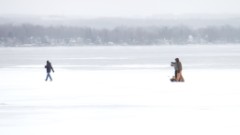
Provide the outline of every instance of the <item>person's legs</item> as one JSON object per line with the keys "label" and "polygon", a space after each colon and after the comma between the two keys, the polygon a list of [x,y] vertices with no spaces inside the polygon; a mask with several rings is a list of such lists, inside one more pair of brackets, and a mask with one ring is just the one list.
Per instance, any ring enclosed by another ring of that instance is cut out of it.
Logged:
{"label": "person's legs", "polygon": [[180,81],[183,82],[184,82],[184,79],[182,75],[182,73],[181,71],[180,77]]}
{"label": "person's legs", "polygon": [[49,77],[49,76],[48,72],[45,80],[46,81],[47,81]]}
{"label": "person's legs", "polygon": [[181,72],[179,73],[177,73],[176,81],[178,81],[176,82],[180,81],[181,76]]}
{"label": "person's legs", "polygon": [[182,72],[178,73],[177,72],[177,76],[176,81],[180,82],[184,82],[184,79],[182,75]]}
{"label": "person's legs", "polygon": [[52,82],[52,78],[49,72],[49,77]]}
{"label": "person's legs", "polygon": [[49,77],[52,82],[52,78],[50,74],[50,73],[47,73],[47,76],[45,81],[49,80],[48,79]]}
{"label": "person's legs", "polygon": [[177,81],[177,70],[175,70],[175,81]]}
{"label": "person's legs", "polygon": [[48,72],[45,80],[46,82],[48,79]]}

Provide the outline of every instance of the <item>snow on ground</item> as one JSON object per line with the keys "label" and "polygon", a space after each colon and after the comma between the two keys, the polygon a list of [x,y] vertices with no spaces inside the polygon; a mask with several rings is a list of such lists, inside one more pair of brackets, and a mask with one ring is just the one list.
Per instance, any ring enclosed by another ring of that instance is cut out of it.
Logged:
{"label": "snow on ground", "polygon": [[[201,46],[169,47],[165,46],[161,47],[104,47],[100,48],[96,47],[70,48],[1,48],[0,69],[0,135],[77,135],[81,134],[86,135],[94,135],[98,134],[102,135],[157,135],[161,134],[166,135],[174,135],[178,134],[193,135],[211,135],[215,134],[222,135],[238,135],[240,124],[240,87],[239,85],[240,65],[236,60],[240,58],[239,53],[240,46],[223,46],[217,47]],[[169,80],[173,73],[173,69],[169,65],[170,61],[174,59],[173,53],[180,49],[185,50],[185,52],[179,54],[180,60],[182,60],[184,68],[183,74],[185,78],[186,82],[182,83],[171,83]],[[52,74],[53,82],[45,82],[45,71],[43,67],[48,56],[51,60],[56,72]],[[216,51],[211,53],[212,49]]]}

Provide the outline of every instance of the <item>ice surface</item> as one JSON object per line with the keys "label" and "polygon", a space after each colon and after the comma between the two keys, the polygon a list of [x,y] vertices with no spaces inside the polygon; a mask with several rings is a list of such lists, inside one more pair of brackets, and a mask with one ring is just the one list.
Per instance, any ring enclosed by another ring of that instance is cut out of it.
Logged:
{"label": "ice surface", "polygon": [[[240,119],[240,88],[239,84],[240,66],[239,60],[240,56],[240,46],[234,45],[210,46],[156,46],[146,47],[142,46],[134,47],[85,47],[31,48],[0,48],[0,135],[79,135],[79,134],[90,135],[102,134],[107,135],[160,135],[158,134],[171,135],[181,134],[190,135],[214,135],[212,134],[224,135],[228,134],[235,135],[239,135]],[[183,72],[186,82],[182,83],[171,83],[169,80],[173,74],[173,70],[169,63],[179,56],[184,68]],[[46,60],[50,60],[56,72],[52,73],[53,81],[48,83],[44,81],[46,73],[44,67]]]}

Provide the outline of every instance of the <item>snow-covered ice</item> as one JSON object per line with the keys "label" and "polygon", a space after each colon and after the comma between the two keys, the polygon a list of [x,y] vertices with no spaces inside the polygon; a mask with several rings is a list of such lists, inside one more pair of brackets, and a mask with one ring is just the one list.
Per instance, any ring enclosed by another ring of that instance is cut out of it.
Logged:
{"label": "snow-covered ice", "polygon": [[[239,84],[240,68],[240,45],[190,45],[188,46],[139,46],[131,47],[127,46],[101,47],[53,47],[25,48],[0,48],[0,135],[67,135],[141,135],[177,135],[181,134],[188,135],[240,135],[240,88]],[[182,83],[171,83],[169,80],[174,72],[169,63],[176,57],[179,57],[183,65],[183,74],[186,82]],[[50,60],[56,72],[52,74],[53,82],[45,82],[46,73],[44,67],[46,60]]]}

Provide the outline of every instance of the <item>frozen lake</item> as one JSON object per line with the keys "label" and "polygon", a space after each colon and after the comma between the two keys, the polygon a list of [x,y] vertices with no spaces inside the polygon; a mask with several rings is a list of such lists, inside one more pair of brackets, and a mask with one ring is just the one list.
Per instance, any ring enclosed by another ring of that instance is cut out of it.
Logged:
{"label": "frozen lake", "polygon": [[[180,134],[189,135],[227,135],[240,135],[240,88],[239,84],[240,68],[240,45],[203,45],[185,46],[137,46],[131,47],[127,46],[99,47],[44,47],[32,48],[28,47],[20,48],[0,48],[0,135],[97,135],[176,135]],[[183,65],[183,73],[186,83],[171,83],[169,80],[174,72],[172,67],[170,67],[170,62],[174,61],[175,57],[179,57]],[[44,67],[46,60],[50,60],[56,73],[52,73],[53,82],[44,82],[46,74]]]}

